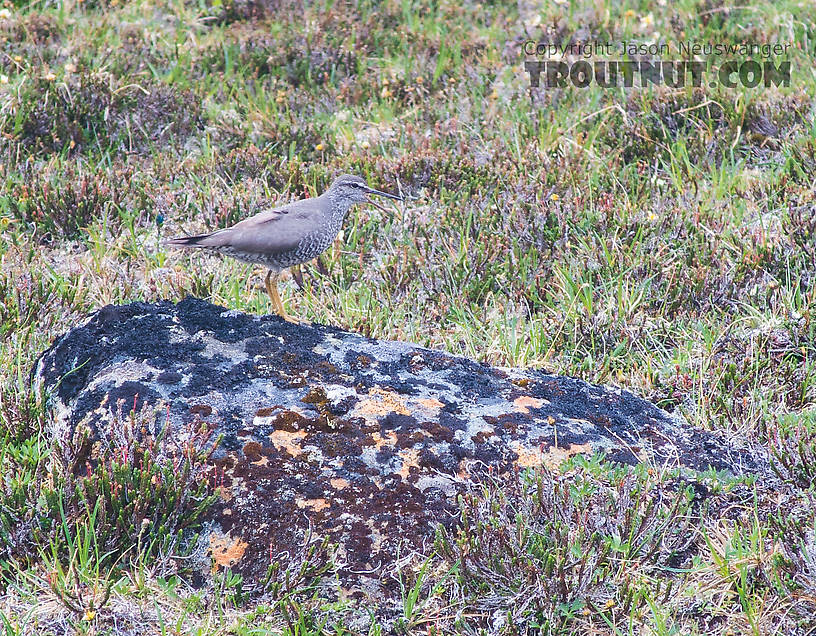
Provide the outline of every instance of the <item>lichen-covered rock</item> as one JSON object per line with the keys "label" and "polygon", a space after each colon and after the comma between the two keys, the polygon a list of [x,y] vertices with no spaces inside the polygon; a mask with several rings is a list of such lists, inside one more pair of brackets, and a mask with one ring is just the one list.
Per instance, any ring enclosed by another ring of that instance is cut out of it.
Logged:
{"label": "lichen-covered rock", "polygon": [[251,579],[265,573],[271,554],[298,549],[306,528],[339,544],[339,556],[350,579],[362,573],[376,580],[379,568],[395,559],[398,544],[404,550],[421,547],[432,538],[434,525],[455,523],[455,497],[475,474],[488,470],[501,472],[543,464],[554,465],[575,454],[603,450],[609,458],[624,463],[647,462],[742,472],[756,468],[750,459],[713,434],[694,429],[626,391],[533,371],[493,368],[459,357],[398,342],[376,341],[329,327],[291,325],[274,316],[248,316],[191,298],[181,302],[106,307],[56,341],[41,357],[34,371],[35,384],[50,395],[55,411],[54,435],[69,436],[80,423],[95,431],[115,425],[119,412],[151,407],[175,430],[189,429],[190,421],[202,420],[223,437],[213,459],[222,498],[212,511],[211,554],[216,564],[233,567]]}

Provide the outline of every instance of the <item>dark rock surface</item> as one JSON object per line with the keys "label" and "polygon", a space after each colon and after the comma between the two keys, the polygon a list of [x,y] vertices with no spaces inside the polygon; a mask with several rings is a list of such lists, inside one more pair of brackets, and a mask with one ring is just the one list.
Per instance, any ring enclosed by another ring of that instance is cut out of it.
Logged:
{"label": "dark rock surface", "polygon": [[199,419],[224,436],[213,458],[223,487],[221,501],[212,509],[210,544],[215,561],[244,573],[250,580],[266,571],[270,554],[293,549],[309,527],[316,536],[331,536],[352,580],[363,573],[375,580],[381,566],[394,560],[399,544],[404,551],[429,543],[436,523],[455,524],[455,498],[472,476],[486,470],[500,472],[542,464],[556,465],[568,456],[600,450],[623,464],[644,461],[702,470],[711,467],[736,473],[757,471],[752,459],[722,438],[694,428],[625,391],[533,371],[493,368],[459,357],[398,342],[376,341],[328,327],[291,325],[274,316],[250,316],[197,300],[180,302],[105,307],[59,339],[41,357],[33,373],[36,386],[50,394],[56,435],[70,435],[80,422],[95,431],[115,424],[118,413],[149,406],[176,431]]}

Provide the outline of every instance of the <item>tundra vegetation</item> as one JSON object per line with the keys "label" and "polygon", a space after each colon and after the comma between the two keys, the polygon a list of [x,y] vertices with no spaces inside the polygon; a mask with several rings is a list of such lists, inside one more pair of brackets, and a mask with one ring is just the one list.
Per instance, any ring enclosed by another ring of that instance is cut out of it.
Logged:
{"label": "tundra vegetation", "polygon": [[[806,634],[816,629],[816,414],[816,270],[814,4],[791,1],[745,3],[732,0],[421,3],[411,0],[303,3],[286,0],[5,0],[0,9],[0,626],[3,634],[253,634]],[[671,465],[616,466],[597,456],[477,483],[461,500],[460,530],[439,533],[424,555],[400,555],[391,572],[399,597],[374,604],[336,594],[332,546],[318,544],[289,561],[273,560],[264,590],[248,590],[229,569],[196,587],[187,572],[202,513],[216,494],[207,480],[204,438],[169,453],[139,436],[141,413],[124,414],[118,436],[100,441],[94,465],[73,466],[71,448],[83,442],[49,437],[49,411],[27,384],[37,353],[90,312],[109,303],[202,297],[235,310],[268,313],[262,270],[235,261],[165,250],[161,238],[222,228],[270,204],[320,193],[340,171],[363,175],[372,186],[411,195],[405,204],[353,210],[336,245],[281,286],[289,313],[379,338],[402,339],[500,365],[525,366],[621,386],[771,461],[774,473],[757,478],[713,473],[690,475]],[[666,43],[677,60],[677,43],[786,45],[793,76],[789,85],[673,87],[530,89],[522,52],[525,40]]]}

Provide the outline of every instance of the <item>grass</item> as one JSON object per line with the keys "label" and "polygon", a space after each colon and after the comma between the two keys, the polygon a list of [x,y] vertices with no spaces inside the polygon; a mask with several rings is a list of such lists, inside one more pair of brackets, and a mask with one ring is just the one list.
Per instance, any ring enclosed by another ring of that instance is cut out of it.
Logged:
{"label": "grass", "polygon": [[[0,9],[0,566],[0,628],[4,633],[309,634],[369,633],[811,633],[816,593],[813,412],[816,399],[816,245],[814,81],[815,12],[807,3],[658,2],[454,5],[390,0],[384,3],[271,3],[254,0],[6,2]],[[616,468],[597,459],[479,485],[461,503],[463,526],[457,535],[439,536],[434,550],[390,573],[402,598],[374,605],[332,597],[332,558],[327,546],[291,563],[275,561],[261,601],[227,573],[214,587],[194,589],[180,564],[208,494],[188,489],[203,458],[191,440],[188,473],[134,439],[111,441],[108,454],[78,477],[48,434],[50,417],[27,388],[27,374],[38,352],[89,312],[106,304],[196,295],[251,314],[269,312],[260,269],[208,256],[165,251],[160,238],[224,227],[270,203],[318,193],[341,171],[361,173],[377,188],[405,191],[412,199],[387,213],[366,206],[351,213],[340,240],[281,291],[288,311],[305,319],[460,353],[493,364],[533,367],[625,387],[704,429],[720,432],[773,460],[778,483]],[[665,41],[674,49],[679,41],[790,44],[791,86],[530,90],[519,46],[546,33],[554,40]],[[166,474],[171,509],[160,546],[134,542],[142,512],[113,510],[117,486],[144,493],[145,510],[156,504],[133,474]],[[632,502],[631,517],[622,516],[621,500]]]}

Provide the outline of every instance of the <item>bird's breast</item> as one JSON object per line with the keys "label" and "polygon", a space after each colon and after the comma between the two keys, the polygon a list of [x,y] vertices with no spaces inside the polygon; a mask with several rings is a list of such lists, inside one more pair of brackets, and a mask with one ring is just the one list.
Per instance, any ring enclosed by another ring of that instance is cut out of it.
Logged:
{"label": "bird's breast", "polygon": [[301,239],[297,250],[299,259],[306,261],[316,257],[328,248],[332,243],[338,234],[342,226],[343,221],[343,217],[335,215],[331,217],[326,224],[307,234]]}

